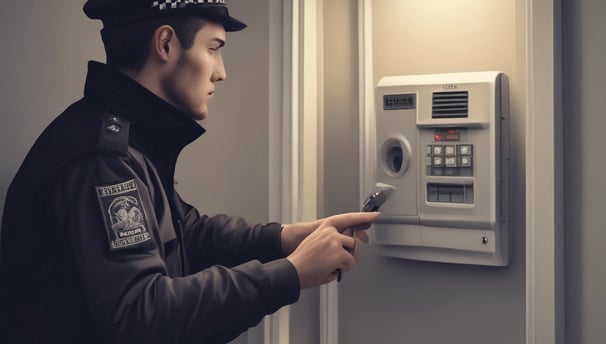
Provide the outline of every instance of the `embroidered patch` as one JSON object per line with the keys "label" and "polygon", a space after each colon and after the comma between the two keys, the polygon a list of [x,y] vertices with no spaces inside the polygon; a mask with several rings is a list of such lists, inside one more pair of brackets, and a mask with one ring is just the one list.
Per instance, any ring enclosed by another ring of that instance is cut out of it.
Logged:
{"label": "embroidered patch", "polygon": [[135,180],[133,179],[121,183],[104,186],[96,186],[96,193],[102,211],[111,250],[116,250],[131,247],[152,239],[146,227],[146,220],[144,210]]}

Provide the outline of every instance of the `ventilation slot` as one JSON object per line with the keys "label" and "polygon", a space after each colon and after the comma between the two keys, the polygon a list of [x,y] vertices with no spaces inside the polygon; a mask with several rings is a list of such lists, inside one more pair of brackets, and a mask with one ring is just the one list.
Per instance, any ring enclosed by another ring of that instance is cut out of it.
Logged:
{"label": "ventilation slot", "polygon": [[432,118],[468,118],[468,94],[467,90],[462,92],[437,92],[433,93]]}

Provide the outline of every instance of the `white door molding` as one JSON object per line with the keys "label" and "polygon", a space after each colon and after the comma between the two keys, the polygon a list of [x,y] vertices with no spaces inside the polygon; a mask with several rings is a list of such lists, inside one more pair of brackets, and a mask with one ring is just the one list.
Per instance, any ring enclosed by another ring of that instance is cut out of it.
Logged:
{"label": "white door molding", "polygon": [[526,150],[526,344],[564,344],[564,268],[562,192],[563,188],[563,157],[561,128],[562,122],[559,83],[560,71],[559,31],[555,29],[559,24],[559,0],[527,0],[527,39]]}
{"label": "white door molding", "polygon": [[[297,218],[296,207],[298,195],[298,136],[294,128],[298,122],[295,109],[298,98],[292,95],[298,93],[295,81],[297,75],[294,70],[298,64],[298,57],[295,50],[296,46],[294,38],[295,19],[298,19],[292,0],[269,0],[270,21],[269,26],[269,155],[269,220],[284,223],[291,222]],[[248,344],[287,344],[290,339],[290,306],[281,309],[272,315],[266,316],[262,325],[262,337],[250,332],[248,338]]]}
{"label": "white door molding", "polygon": [[[321,16],[321,2],[317,0],[270,0],[270,174],[270,219],[284,223],[289,223],[313,220],[317,218],[319,197],[318,193],[321,183],[320,166],[323,139],[321,134],[322,110],[322,93]],[[273,315],[265,318],[262,344],[288,344],[290,340],[290,307],[284,307]],[[249,336],[249,343],[259,343],[253,339]]]}
{"label": "white door molding", "polygon": [[[358,33],[358,96],[359,100],[358,107],[359,128],[360,174],[359,182],[360,186],[360,205],[364,196],[370,191],[368,186],[373,181],[373,176],[369,174],[366,166],[374,166],[374,161],[365,160],[373,155],[366,152],[370,147],[368,143],[374,141],[374,117],[369,115],[374,113],[373,57],[372,52],[372,0],[358,0]],[[320,336],[321,344],[339,344],[339,291],[337,282],[321,287],[320,300]]]}

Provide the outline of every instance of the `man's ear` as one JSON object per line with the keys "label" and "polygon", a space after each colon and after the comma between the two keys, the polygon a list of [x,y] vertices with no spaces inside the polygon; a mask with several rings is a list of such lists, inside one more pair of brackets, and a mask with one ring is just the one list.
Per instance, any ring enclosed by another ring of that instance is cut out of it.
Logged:
{"label": "man's ear", "polygon": [[180,47],[180,43],[173,28],[168,25],[164,25],[157,28],[154,33],[151,44],[151,52],[154,57],[159,61],[165,63],[169,61],[172,54],[174,54],[179,47]]}

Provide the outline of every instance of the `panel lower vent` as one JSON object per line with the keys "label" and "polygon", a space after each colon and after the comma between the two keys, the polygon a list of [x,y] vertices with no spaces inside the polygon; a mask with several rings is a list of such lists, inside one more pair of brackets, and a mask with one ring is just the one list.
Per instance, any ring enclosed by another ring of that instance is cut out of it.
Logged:
{"label": "panel lower vent", "polygon": [[432,118],[468,118],[468,91],[462,91],[458,92],[433,92],[432,114]]}

